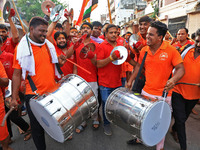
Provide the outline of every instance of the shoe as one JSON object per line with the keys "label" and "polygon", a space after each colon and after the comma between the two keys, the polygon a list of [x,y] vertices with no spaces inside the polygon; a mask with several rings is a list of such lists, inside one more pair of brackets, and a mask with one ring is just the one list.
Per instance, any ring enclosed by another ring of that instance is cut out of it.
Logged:
{"label": "shoe", "polygon": [[128,141],[127,142],[128,145],[135,145],[142,144],[140,140],[136,138],[134,139],[132,139]]}
{"label": "shoe", "polygon": [[106,124],[105,126],[104,124],[104,133],[109,136],[112,135],[112,132],[110,124]]}
{"label": "shoe", "polygon": [[173,137],[174,140],[178,143],[179,143],[179,141],[178,137],[177,132],[172,130],[171,132],[170,132]]}

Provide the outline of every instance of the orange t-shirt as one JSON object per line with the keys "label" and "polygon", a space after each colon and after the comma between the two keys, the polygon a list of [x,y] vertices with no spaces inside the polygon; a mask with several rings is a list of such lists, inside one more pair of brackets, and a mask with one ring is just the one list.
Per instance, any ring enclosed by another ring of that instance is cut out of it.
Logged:
{"label": "orange t-shirt", "polygon": [[148,45],[146,44],[147,42],[148,41],[144,39],[140,33],[139,31],[138,34],[140,37],[139,41],[141,42],[143,46],[144,46]]}
{"label": "orange t-shirt", "polygon": [[122,65],[122,71],[121,76],[122,78],[126,77],[126,72],[128,71],[132,72],[133,70],[133,66],[128,63],[129,62],[124,62]]}
{"label": "orange t-shirt", "polygon": [[[121,69],[122,69],[121,65],[115,65],[111,62],[105,66],[101,68],[98,68],[98,81],[100,86],[102,86],[110,88],[114,88],[118,87],[122,85],[121,80]],[[100,44],[98,50],[97,56],[97,60],[102,60],[108,57],[109,57],[111,52],[114,48],[111,44],[106,41],[108,40],[106,40]],[[122,46],[124,45],[119,45],[122,43],[117,43],[117,46]]]}
{"label": "orange t-shirt", "polygon": [[[43,94],[46,92],[52,92],[58,88],[58,84],[55,81],[55,65],[51,63],[51,57],[47,49],[46,45],[39,47],[32,44],[31,44],[34,57],[35,65],[35,75],[31,77],[37,89],[37,93],[42,94]],[[17,69],[21,69],[21,67],[16,59],[17,48],[16,46],[15,52],[13,66],[13,68]],[[34,94],[31,89],[30,85],[27,79],[25,84],[26,86],[26,90],[25,94],[27,95],[30,94]]]}
{"label": "orange t-shirt", "polygon": [[[200,83],[200,56],[198,56],[195,60],[194,55],[194,49],[191,49],[185,56],[183,62],[185,70],[185,73],[183,77],[177,82],[192,83]],[[182,95],[184,98],[189,100],[200,99],[200,87],[196,86],[181,84],[179,84],[174,87],[173,91],[178,93]]]}
{"label": "orange t-shirt", "polygon": [[[92,73],[90,74],[86,73],[82,68],[81,70],[78,66],[77,69],[77,74],[87,81],[88,82],[97,82],[97,68],[96,66],[92,64],[91,60],[86,58],[87,59],[81,59],[79,55],[80,55],[80,52],[85,45],[82,43],[75,51],[76,60],[77,64],[84,68],[90,72]],[[91,38],[89,43],[94,43],[96,47],[95,51],[93,52],[96,53],[98,48],[99,44],[94,41]]]}
{"label": "orange t-shirt", "polygon": [[167,42],[165,41],[164,40],[162,44],[160,47],[153,56],[152,52],[150,50],[149,46],[144,47],[141,51],[140,53],[139,64],[141,64],[143,58],[146,51],[148,52],[145,62],[144,66],[145,68],[145,74],[146,80],[145,85],[143,89],[146,92],[150,94],[159,96],[163,94],[162,93],[166,84],[166,83],[169,78],[171,73],[172,73],[173,67],[183,62],[181,57],[177,50]]}
{"label": "orange t-shirt", "polygon": [[[6,72],[2,63],[0,61],[0,78],[8,78],[6,74]],[[0,88],[0,104],[4,103],[3,95],[2,88]]]}

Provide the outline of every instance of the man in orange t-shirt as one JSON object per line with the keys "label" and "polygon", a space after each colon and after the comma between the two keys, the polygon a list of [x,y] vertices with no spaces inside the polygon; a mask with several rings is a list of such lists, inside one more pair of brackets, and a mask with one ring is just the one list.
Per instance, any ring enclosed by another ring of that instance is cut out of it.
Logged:
{"label": "man in orange t-shirt", "polygon": [[[156,22],[152,22],[148,30],[147,35],[147,46],[142,49],[140,53],[139,61],[135,68],[135,69],[130,79],[127,84],[127,88],[131,88],[132,83],[135,79],[137,75],[142,61],[145,53],[147,50],[147,56],[144,64],[146,81],[143,89],[141,94],[149,97],[154,98],[162,99],[162,94],[164,89],[168,91],[172,89],[177,81],[183,76],[184,72],[184,68],[183,66],[181,57],[177,50],[167,42],[162,40],[164,37],[167,31],[167,27],[165,24],[158,21],[154,21]],[[156,149],[159,150],[163,149],[164,145],[164,139],[159,143],[157,144]],[[170,75],[171,74],[174,67],[175,67],[176,71],[172,78],[169,79]],[[170,96],[169,95],[166,99],[166,103],[167,101],[170,105]],[[135,141],[138,142],[138,140]]]}
{"label": "man in orange t-shirt", "polygon": [[[173,114],[175,121],[174,125],[172,127],[172,134],[177,142],[178,141],[179,141],[181,149],[182,150],[186,150],[187,148],[186,135],[185,127],[185,123],[191,112],[194,107],[197,103],[200,98],[200,87],[191,85],[183,84],[179,84],[174,87],[172,95],[172,102]],[[196,39],[195,46],[189,50],[186,54],[183,59],[183,63],[185,70],[185,74],[181,80],[178,82],[183,83],[200,83],[200,33],[200,29],[198,29],[196,33]],[[177,138],[178,135],[178,140]]]}
{"label": "man in orange t-shirt", "polygon": [[[144,16],[139,19],[139,32],[136,34],[139,36],[139,40],[134,46],[134,48],[132,52],[134,55],[134,59],[137,63],[138,62],[140,54],[141,49],[147,45],[146,34],[147,36],[147,31],[149,27],[152,20],[149,16]],[[141,74],[139,81],[137,85],[136,89],[134,89],[135,92],[140,93],[141,93],[142,88],[144,87],[145,81],[145,75],[143,74]]]}
{"label": "man in orange t-shirt", "polygon": [[[0,88],[0,122],[2,122],[5,115],[5,111],[4,100],[2,88],[3,86],[4,88],[8,86],[8,82],[9,82],[4,68],[1,62],[0,63],[0,83],[1,81]],[[5,124],[4,126],[0,126],[0,142],[2,146],[3,150],[5,149],[6,150],[12,150],[8,145],[10,139],[6,123]]]}
{"label": "man in orange t-shirt", "polygon": [[[17,108],[18,104],[17,101],[18,93],[21,81],[22,75],[25,80],[26,78],[26,87],[25,100],[28,114],[30,119],[30,123],[31,127],[33,140],[35,145],[38,150],[45,150],[46,148],[44,133],[44,130],[35,117],[30,108],[29,101],[36,94],[32,90],[28,82],[27,78],[27,74],[30,76],[37,89],[37,93],[41,95],[47,92],[51,92],[55,91],[58,87],[58,85],[55,80],[55,73],[57,76],[55,69],[55,64],[56,62],[63,65],[67,59],[62,58],[62,56],[57,57],[56,53],[55,48],[50,47],[49,42],[53,46],[50,42],[45,40],[47,32],[48,22],[40,17],[33,17],[30,22],[30,28],[29,26],[30,34],[27,38],[30,43],[29,47],[27,42],[26,37],[23,37],[19,44],[16,49],[13,65],[14,71],[12,81],[12,96],[11,107]],[[20,58],[19,56],[21,51],[25,49],[19,49],[18,47],[24,47],[27,46],[30,48],[26,48],[30,51],[30,55],[26,56],[27,55],[22,54]],[[30,66],[27,68],[23,66],[29,65]],[[34,63],[29,60],[34,59]],[[26,57],[30,57],[27,61]],[[32,70],[29,68],[33,68]],[[32,53],[31,50],[29,50],[32,49]]]}

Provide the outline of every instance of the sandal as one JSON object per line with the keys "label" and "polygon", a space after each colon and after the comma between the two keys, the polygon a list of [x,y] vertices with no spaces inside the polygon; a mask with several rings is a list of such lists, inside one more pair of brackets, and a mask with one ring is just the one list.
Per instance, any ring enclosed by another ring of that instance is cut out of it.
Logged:
{"label": "sandal", "polygon": [[72,135],[66,140],[68,141],[72,140]]}
{"label": "sandal", "polygon": [[127,140],[127,144],[131,145],[135,145],[142,144],[140,140],[136,138],[134,139],[132,139],[128,141]]}
{"label": "sandal", "polygon": [[99,127],[99,121],[98,120],[94,120],[92,126],[94,130],[98,129]]}
{"label": "sandal", "polygon": [[21,112],[21,116],[23,116],[27,115],[27,114],[26,110],[25,110]]}
{"label": "sandal", "polygon": [[81,125],[76,128],[76,133],[80,133],[84,130],[87,125]]}
{"label": "sandal", "polygon": [[20,134],[24,134],[25,133],[19,126],[18,129]]}
{"label": "sandal", "polygon": [[28,129],[24,134],[24,141],[28,141],[31,137],[31,129]]}

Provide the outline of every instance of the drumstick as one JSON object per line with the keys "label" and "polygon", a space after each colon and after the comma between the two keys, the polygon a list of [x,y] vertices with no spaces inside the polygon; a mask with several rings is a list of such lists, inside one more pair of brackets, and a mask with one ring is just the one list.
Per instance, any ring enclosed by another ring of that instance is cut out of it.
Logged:
{"label": "drumstick", "polygon": [[5,124],[5,122],[7,118],[14,109],[14,107],[12,107],[5,115],[1,124],[1,126],[4,126]]}
{"label": "drumstick", "polygon": [[[163,96],[163,101],[165,102],[168,92],[167,93],[165,89],[163,92],[162,98]],[[164,103],[163,103],[161,108],[160,119],[162,118],[163,111],[164,107]]]}
{"label": "drumstick", "polygon": [[196,83],[189,83],[179,82],[174,85],[182,84],[191,85],[200,87],[200,83],[194,84]]}
{"label": "drumstick", "polygon": [[91,74],[91,72],[90,72],[84,68],[79,65],[68,59],[66,60],[78,67],[83,70],[89,74]]}
{"label": "drumstick", "polygon": [[[166,32],[170,35],[171,38],[173,38],[173,37],[169,31]],[[159,22],[160,20],[156,14],[156,18]]]}
{"label": "drumstick", "polygon": [[26,34],[26,32],[20,17],[15,4],[14,1],[15,0],[12,0],[13,5],[15,10],[20,23],[24,34]]}

